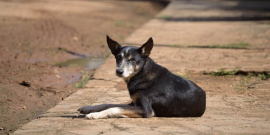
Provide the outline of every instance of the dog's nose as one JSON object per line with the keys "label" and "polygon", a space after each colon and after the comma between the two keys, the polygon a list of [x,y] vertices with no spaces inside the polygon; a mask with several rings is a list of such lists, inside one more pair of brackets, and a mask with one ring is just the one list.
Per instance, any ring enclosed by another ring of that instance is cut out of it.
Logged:
{"label": "dog's nose", "polygon": [[117,75],[122,75],[124,71],[121,69],[117,69],[116,72]]}

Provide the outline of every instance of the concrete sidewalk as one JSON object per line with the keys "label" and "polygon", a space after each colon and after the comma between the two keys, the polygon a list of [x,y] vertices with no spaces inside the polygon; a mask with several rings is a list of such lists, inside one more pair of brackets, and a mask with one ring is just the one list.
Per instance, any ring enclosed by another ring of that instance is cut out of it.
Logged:
{"label": "concrete sidewalk", "polygon": [[[188,71],[193,73],[199,77],[194,81],[207,92],[207,109],[204,115],[199,118],[152,118],[148,119],[136,118],[86,120],[83,115],[79,115],[75,112],[79,107],[87,105],[94,105],[106,103],[125,103],[129,101],[129,96],[124,82],[119,78],[115,76],[115,61],[112,55],[108,58],[102,66],[96,70],[92,80],[87,84],[85,89],[82,89],[71,95],[37,119],[30,122],[13,133],[17,135],[55,134],[64,135],[74,134],[78,135],[106,134],[110,135],[115,134],[119,135],[134,134],[153,134],[157,135],[172,134],[270,134],[270,103],[268,102],[270,97],[270,81],[259,82],[253,89],[257,92],[263,91],[263,93],[250,95],[242,94],[232,94],[233,89],[230,83],[230,78],[213,78],[218,81],[209,82],[209,76],[204,76],[199,73],[219,70],[222,68],[232,69],[239,68],[244,71],[270,71],[270,59],[269,40],[270,28],[269,21],[267,21],[268,13],[262,13],[256,10],[249,11],[252,14],[260,14],[260,22],[255,21],[251,16],[244,16],[241,11],[229,10],[240,4],[236,2],[209,2],[179,1],[173,1],[168,7],[155,18],[133,33],[126,41],[126,43],[143,44],[151,36],[153,37],[155,44],[151,57],[158,63],[166,67],[174,73],[184,74]],[[240,41],[252,44],[248,49],[215,49],[187,48],[191,45],[203,45],[235,43]],[[243,21],[236,19],[240,17],[246,18]],[[222,17],[235,20],[221,20]]]}

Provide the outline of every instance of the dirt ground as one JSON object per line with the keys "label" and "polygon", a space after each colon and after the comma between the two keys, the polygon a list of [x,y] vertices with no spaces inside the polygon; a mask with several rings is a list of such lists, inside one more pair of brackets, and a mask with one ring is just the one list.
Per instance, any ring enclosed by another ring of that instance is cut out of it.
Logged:
{"label": "dirt ground", "polygon": [[109,35],[118,41],[122,42],[129,34],[150,19],[166,5],[167,1],[163,2],[125,1],[85,1],[81,0],[75,1],[71,1],[61,0],[57,1],[51,0],[22,0],[18,1],[14,0],[9,1],[5,0],[0,0],[0,53],[0,92],[0,133],[12,132],[23,124],[35,118],[77,90],[71,84],[79,80],[83,74],[79,72],[87,69],[80,67],[61,67],[55,66],[56,63],[65,61],[71,59],[86,57],[95,58],[105,58],[109,52],[106,45],[105,35]]}

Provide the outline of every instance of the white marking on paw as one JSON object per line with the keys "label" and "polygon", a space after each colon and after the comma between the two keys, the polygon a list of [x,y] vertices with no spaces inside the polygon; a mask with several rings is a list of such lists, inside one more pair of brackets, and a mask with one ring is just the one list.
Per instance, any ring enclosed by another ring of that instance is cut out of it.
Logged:
{"label": "white marking on paw", "polygon": [[120,114],[121,111],[122,110],[117,107],[114,108],[112,108],[99,112],[91,113],[87,115],[86,116],[87,119],[99,119],[110,118],[114,118],[125,117]]}
{"label": "white marking on paw", "polygon": [[87,119],[98,119],[107,118],[106,115],[105,115],[101,112],[94,112],[96,113],[91,113],[87,115],[86,116]]}

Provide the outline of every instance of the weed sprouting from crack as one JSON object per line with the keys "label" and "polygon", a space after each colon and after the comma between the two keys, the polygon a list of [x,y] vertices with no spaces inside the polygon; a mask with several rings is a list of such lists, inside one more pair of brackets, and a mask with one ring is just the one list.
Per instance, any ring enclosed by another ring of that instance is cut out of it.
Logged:
{"label": "weed sprouting from crack", "polygon": [[268,80],[270,77],[270,72],[266,71],[259,72],[253,71],[245,71],[239,70],[237,67],[236,69],[230,70],[220,69],[219,71],[215,72],[204,72],[204,75],[209,75],[209,74],[213,76],[221,76],[236,75],[251,77],[256,77],[260,79],[261,80]]}
{"label": "weed sprouting from crack", "polygon": [[221,76],[234,75],[238,70],[239,69],[235,69],[227,71],[224,69],[220,69],[219,71],[215,72],[211,72],[211,75],[214,76]]}
{"label": "weed sprouting from crack", "polygon": [[82,75],[83,74],[81,79],[77,82],[73,84],[73,87],[78,88],[84,88],[84,87],[88,82],[91,78],[93,73],[90,73],[86,71],[81,71]]}
{"label": "weed sprouting from crack", "polygon": [[270,78],[270,74],[258,74],[257,76],[262,80],[268,80]]}
{"label": "weed sprouting from crack", "polygon": [[270,72],[268,71],[244,71],[237,69],[230,70],[220,69],[219,71],[215,72],[204,72],[204,75],[221,76],[240,76],[240,80],[236,81],[233,85],[234,89],[237,91],[241,91],[249,89],[252,89],[256,87],[254,86],[260,82],[260,81],[264,81],[269,80],[270,76]]}

